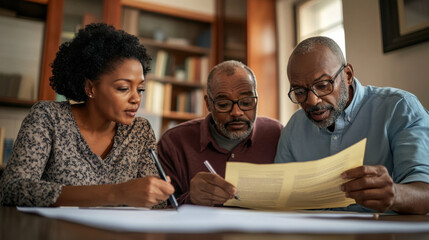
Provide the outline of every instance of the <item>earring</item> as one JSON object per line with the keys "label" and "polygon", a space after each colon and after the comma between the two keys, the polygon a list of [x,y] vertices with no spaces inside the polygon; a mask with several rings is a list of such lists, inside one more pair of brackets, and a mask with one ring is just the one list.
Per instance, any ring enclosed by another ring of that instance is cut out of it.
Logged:
{"label": "earring", "polygon": [[93,98],[92,94],[89,94],[88,96],[89,98]]}

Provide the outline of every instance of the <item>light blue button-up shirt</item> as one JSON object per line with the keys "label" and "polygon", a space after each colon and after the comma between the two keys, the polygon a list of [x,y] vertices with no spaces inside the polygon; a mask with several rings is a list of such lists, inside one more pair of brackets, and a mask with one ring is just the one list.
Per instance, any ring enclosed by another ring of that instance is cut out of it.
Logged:
{"label": "light blue button-up shirt", "polygon": [[[326,129],[321,129],[314,125],[302,109],[296,112],[282,131],[275,159],[275,163],[297,162],[315,160],[335,154],[367,137],[366,149],[364,159],[364,165],[385,165],[395,183],[408,183],[418,181],[429,183],[429,113],[413,94],[399,89],[391,88],[383,88],[371,86],[362,86],[355,77],[354,82],[354,96],[352,101],[335,123],[335,129],[332,133]],[[339,209],[341,210],[360,211],[371,211],[357,205]]]}

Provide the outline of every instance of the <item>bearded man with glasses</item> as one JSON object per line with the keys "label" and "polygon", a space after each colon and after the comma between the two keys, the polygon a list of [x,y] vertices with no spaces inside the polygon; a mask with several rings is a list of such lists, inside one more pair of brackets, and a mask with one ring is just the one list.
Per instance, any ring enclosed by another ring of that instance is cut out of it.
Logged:
{"label": "bearded man with glasses", "polygon": [[[203,119],[192,120],[178,125],[164,133],[158,143],[158,155],[167,175],[171,177],[171,182],[175,188],[175,194],[179,204],[192,204],[212,206],[221,204],[234,197],[237,191],[235,187],[224,180],[226,161],[258,163],[273,163],[282,126],[281,122],[265,117],[256,117],[258,99],[256,87],[256,79],[252,70],[240,62],[231,60],[219,64],[212,69],[208,77],[207,86],[207,93],[204,98],[206,106],[210,113]],[[217,174],[210,173],[204,163],[205,159],[210,163]]]}
{"label": "bearded man with glasses", "polygon": [[340,48],[332,39],[325,37],[313,37],[300,42],[290,56],[287,71],[290,84],[289,99],[302,107],[292,117],[282,132],[278,145],[275,161],[277,163],[309,161],[326,157],[337,153],[367,137],[367,140],[363,166],[348,170],[340,175],[346,181],[340,188],[347,197],[355,199],[356,203],[344,208],[329,209],[336,210],[374,212],[390,212],[420,214],[429,213],[429,113],[414,95],[403,90],[385,87],[364,86],[355,78],[352,65],[347,63]]}

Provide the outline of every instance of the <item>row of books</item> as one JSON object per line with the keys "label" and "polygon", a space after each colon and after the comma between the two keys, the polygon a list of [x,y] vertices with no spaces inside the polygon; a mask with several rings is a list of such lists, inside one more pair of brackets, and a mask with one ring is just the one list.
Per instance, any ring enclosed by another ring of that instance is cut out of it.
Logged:
{"label": "row of books", "polygon": [[179,112],[184,112],[193,113],[198,115],[202,115],[203,113],[203,91],[201,90],[195,90],[191,92],[182,92],[176,95],[176,106],[175,110]]}
{"label": "row of books", "polygon": [[206,83],[209,71],[209,58],[206,56],[196,57],[194,56],[185,58],[185,60],[179,63],[179,59],[173,54],[170,54],[164,50],[160,50],[152,57],[152,61],[151,70],[155,77],[161,78],[166,76],[170,76],[175,77],[176,81],[180,81],[198,83],[205,85]]}
{"label": "row of books", "polygon": [[173,94],[173,85],[170,83],[165,83],[152,80],[148,80],[146,83],[145,92],[142,100],[141,107],[146,111],[159,114],[172,111],[192,113],[199,115],[203,115],[203,89],[195,89],[191,91],[184,91],[178,92]]}

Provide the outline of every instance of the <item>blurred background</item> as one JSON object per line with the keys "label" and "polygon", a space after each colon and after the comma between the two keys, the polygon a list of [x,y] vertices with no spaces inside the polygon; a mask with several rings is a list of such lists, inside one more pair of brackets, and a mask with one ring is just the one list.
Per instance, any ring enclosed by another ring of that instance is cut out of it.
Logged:
{"label": "blurred background", "polygon": [[429,1],[425,0],[206,0],[0,0],[0,166],[5,164],[23,119],[32,105],[39,100],[50,100],[65,101],[64,97],[55,94],[49,86],[50,66],[61,43],[71,40],[79,29],[92,22],[105,22],[137,36],[153,58],[150,74],[146,76],[146,90],[138,115],[149,118],[158,138],[167,129],[178,123],[207,115],[203,99],[207,74],[213,66],[222,61],[232,59],[243,62],[253,69],[257,78],[259,99],[258,114],[275,118],[286,124],[291,115],[299,108],[288,100],[289,85],[286,73],[288,57],[298,42],[311,36],[322,35],[333,38],[342,47],[348,62],[353,65],[356,77],[365,85],[387,86],[400,88],[415,94],[425,107],[429,108],[429,80],[426,74],[429,60]]}

